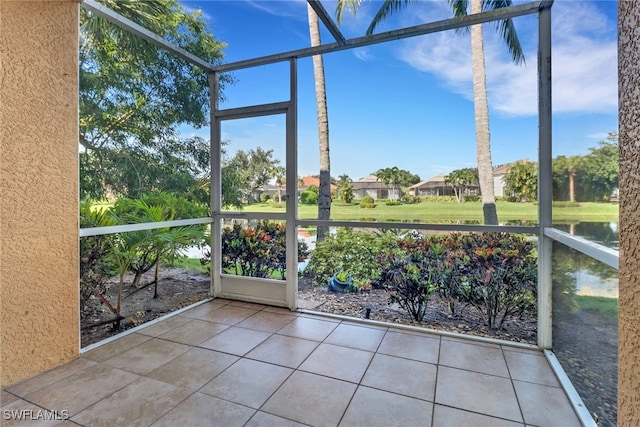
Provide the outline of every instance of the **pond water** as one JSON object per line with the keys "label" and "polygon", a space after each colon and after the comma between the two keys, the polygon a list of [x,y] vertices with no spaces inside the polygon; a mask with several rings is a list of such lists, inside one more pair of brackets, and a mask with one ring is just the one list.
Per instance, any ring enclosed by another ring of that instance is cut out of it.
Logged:
{"label": "pond water", "polygon": [[[586,296],[596,296],[612,298],[618,298],[618,276],[616,271],[601,264],[583,255],[571,251],[566,254],[557,254],[554,258],[554,262],[561,270],[570,270],[575,280],[576,294]],[[619,244],[618,222],[582,222],[575,224],[554,224],[555,228],[600,244],[618,251]],[[554,251],[566,252],[567,248],[561,245],[555,245]]]}

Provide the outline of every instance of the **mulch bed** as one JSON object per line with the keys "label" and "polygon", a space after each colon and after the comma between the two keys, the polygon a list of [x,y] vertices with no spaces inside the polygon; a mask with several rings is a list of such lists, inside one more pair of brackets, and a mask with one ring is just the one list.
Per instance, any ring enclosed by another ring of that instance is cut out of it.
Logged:
{"label": "mulch bed", "polygon": [[[299,307],[316,311],[365,319],[367,310],[370,309],[369,319],[398,324],[410,325],[433,329],[535,344],[537,321],[535,312],[525,312],[518,316],[506,320],[501,330],[491,330],[482,316],[475,308],[458,305],[456,316],[451,316],[446,305],[435,297],[428,304],[428,312],[423,322],[417,322],[404,310],[396,304],[389,304],[388,293],[383,290],[374,290],[358,293],[336,293],[328,291],[326,286],[312,286],[302,278],[299,287]],[[118,329],[114,329],[112,324],[91,327],[87,325],[99,323],[115,317],[97,298],[93,298],[82,310],[82,346],[84,347],[204,299],[208,297],[210,279],[207,275],[171,268],[162,269],[158,288],[159,298],[153,299],[153,286],[136,289],[126,285],[123,294],[129,296],[123,300],[122,314],[125,318]],[[107,294],[113,302],[117,289],[117,282],[115,278],[110,284]],[[148,283],[153,279],[149,274],[141,282]]]}

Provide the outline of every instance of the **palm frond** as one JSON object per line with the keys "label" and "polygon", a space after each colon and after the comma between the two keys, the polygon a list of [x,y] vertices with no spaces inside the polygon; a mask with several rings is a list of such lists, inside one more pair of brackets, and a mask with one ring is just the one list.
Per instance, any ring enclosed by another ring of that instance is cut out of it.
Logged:
{"label": "palm frond", "polygon": [[515,64],[519,65],[521,64],[525,64],[525,58],[513,21],[510,19],[497,22],[498,31],[500,32],[508,47],[510,53]]}
{"label": "palm frond", "polygon": [[468,0],[449,0],[454,16],[457,17],[465,16],[467,15],[468,5]]}
{"label": "palm frond", "polygon": [[413,0],[385,0],[384,2],[374,17],[370,25],[367,30],[366,34],[370,36],[374,32],[376,27],[389,16],[396,12],[401,10]]}
{"label": "palm frond", "polygon": [[[497,20],[495,23],[498,31],[507,45],[509,51],[512,57],[513,62],[518,65],[525,64],[525,57],[512,19]],[[489,11],[512,6],[512,0],[482,0],[482,11]],[[455,17],[466,16],[469,4],[469,0],[449,0],[453,13]],[[469,27],[458,29],[455,31],[469,31]]]}
{"label": "palm frond", "polygon": [[356,14],[357,10],[360,6],[362,4],[362,0],[338,0],[336,8],[336,19],[338,23],[341,23],[344,10],[346,9],[350,11],[354,15]]}
{"label": "palm frond", "polygon": [[[452,9],[455,18],[456,17],[467,16],[467,12],[469,4],[469,0],[449,0],[449,3]],[[463,33],[469,33],[469,27],[462,27],[455,30],[458,33],[462,32]]]}
{"label": "palm frond", "polygon": [[[516,65],[525,64],[525,57],[512,19],[506,19],[497,21],[496,22],[497,29],[506,43],[513,60]],[[483,0],[483,11],[489,11],[512,6],[512,0]]]}

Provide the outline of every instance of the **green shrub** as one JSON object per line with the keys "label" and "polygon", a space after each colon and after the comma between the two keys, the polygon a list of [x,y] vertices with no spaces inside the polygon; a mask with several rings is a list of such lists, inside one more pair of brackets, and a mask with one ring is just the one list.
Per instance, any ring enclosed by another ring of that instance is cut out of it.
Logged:
{"label": "green shrub", "polygon": [[318,203],[318,193],[315,192],[310,190],[304,190],[300,195],[300,200],[301,204],[314,205]]}
{"label": "green shrub", "polygon": [[[130,217],[143,218],[144,214],[140,201],[149,206],[161,206],[166,209],[165,215],[169,220],[186,219],[205,217],[209,216],[209,209],[206,205],[189,200],[186,198],[172,193],[160,192],[155,192],[142,195],[139,199],[131,199],[123,197],[116,200],[112,210],[117,217],[128,220]],[[136,222],[135,220],[126,221],[130,223]]]}
{"label": "green shrub", "polygon": [[[284,224],[265,220],[258,223],[255,227],[251,226],[244,227],[237,222],[231,227],[224,227],[222,234],[222,266],[225,273],[251,277],[268,278],[278,277],[284,280],[286,276],[286,228]],[[309,253],[307,245],[302,241],[298,241],[298,262],[305,261]],[[210,253],[206,253],[201,261],[203,265],[210,263]]]}
{"label": "green shrub", "polygon": [[377,283],[382,285],[390,294],[389,298],[390,302],[396,302],[403,308],[417,321],[422,321],[426,313],[427,303],[431,295],[437,288],[439,284],[439,269],[433,264],[434,260],[425,257],[419,260],[408,257],[400,257],[392,256],[388,261],[387,266],[382,270],[380,278]]}
{"label": "green shrub", "polygon": [[428,202],[457,202],[457,200],[455,196],[424,196],[423,195],[422,200]]}
{"label": "green shrub", "polygon": [[272,198],[267,194],[262,193],[264,194],[260,194],[260,202],[265,203]]}
{"label": "green shrub", "polygon": [[[108,254],[113,235],[99,235],[80,238],[79,244],[80,266],[80,314],[83,322],[89,313],[84,308],[93,296],[104,295],[107,289],[107,281],[113,276],[117,274],[117,269],[110,261]],[[115,220],[107,209],[95,209],[90,201],[80,202],[80,227],[100,227],[116,225]]]}
{"label": "green shrub", "polygon": [[375,205],[373,197],[369,196],[365,196],[360,199],[360,203],[359,204],[360,208],[374,208],[377,206]]}
{"label": "green shrub", "polygon": [[471,241],[469,259],[462,272],[463,293],[466,301],[483,313],[491,329],[500,329],[504,321],[509,315],[516,313],[536,304],[537,288],[537,255],[534,244],[519,236],[511,235],[507,233],[483,233],[474,237]]}
{"label": "green shrub", "polygon": [[402,202],[399,200],[385,200],[385,205],[390,206],[398,206],[402,205]]}
{"label": "green shrub", "polygon": [[381,270],[375,257],[380,254],[389,254],[398,248],[397,239],[391,235],[377,235],[373,233],[357,231],[346,228],[340,228],[336,234],[327,236],[320,242],[316,246],[310,257],[309,263],[305,269],[304,275],[310,278],[315,285],[325,285],[336,271],[343,271],[350,275],[356,283],[369,283],[379,276]]}
{"label": "green shrub", "polygon": [[365,196],[360,199],[360,203],[366,203],[373,204],[375,201],[373,197],[369,196]]}
{"label": "green shrub", "polygon": [[408,204],[414,204],[419,203],[422,201],[421,197],[417,196],[410,195],[406,194],[403,194],[401,200],[403,203]]}
{"label": "green shrub", "polygon": [[[434,290],[448,303],[451,313],[455,316],[455,306],[459,302],[473,306],[484,315],[490,329],[499,329],[507,317],[536,305],[537,286],[537,255],[535,245],[521,236],[504,233],[478,233],[470,234],[453,233],[416,238],[410,237],[399,240],[399,249],[406,254],[404,258],[378,256],[382,271],[380,279],[372,284],[390,290],[392,300],[397,301],[416,318],[421,312],[419,302],[422,298],[426,300]],[[404,278],[405,284],[398,283],[399,278]]]}

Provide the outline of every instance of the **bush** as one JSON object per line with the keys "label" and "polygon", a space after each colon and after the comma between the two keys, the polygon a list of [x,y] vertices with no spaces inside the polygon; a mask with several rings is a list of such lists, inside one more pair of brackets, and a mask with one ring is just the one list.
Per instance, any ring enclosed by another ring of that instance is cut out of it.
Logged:
{"label": "bush", "polygon": [[439,280],[438,275],[438,268],[434,266],[429,258],[416,259],[412,257],[397,257],[393,256],[388,260],[389,264],[381,273],[380,279],[376,282],[383,286],[390,294],[389,298],[390,302],[396,302],[403,308],[417,321],[422,321],[426,313],[427,303],[431,295],[437,288]]}
{"label": "bush", "polygon": [[304,275],[312,280],[315,285],[325,285],[335,272],[343,271],[350,275],[356,283],[370,283],[379,276],[381,269],[375,257],[380,254],[389,254],[398,248],[397,239],[391,235],[377,235],[372,233],[356,231],[346,228],[340,228],[336,234],[326,236],[322,241],[317,243],[316,247],[310,257],[309,263],[305,269]]}
{"label": "bush", "polygon": [[366,203],[373,204],[375,201],[373,197],[369,196],[365,196],[360,199],[360,203]]}
{"label": "bush", "polygon": [[419,203],[422,201],[420,197],[406,194],[403,194],[401,200],[403,203],[408,204],[414,204]]}
{"label": "bush", "polygon": [[[100,235],[80,238],[79,244],[80,266],[80,295],[81,321],[85,321],[89,314],[85,308],[90,299],[106,293],[108,280],[117,273],[117,269],[109,260],[108,253],[112,239],[112,235]],[[116,225],[115,221],[106,209],[94,209],[90,202],[80,202],[80,227],[100,227]]]}
{"label": "bush", "polygon": [[432,202],[457,202],[457,198],[454,196],[423,196],[422,199],[423,201]]}
{"label": "bush", "polygon": [[483,233],[467,240],[469,251],[468,259],[465,269],[461,271],[462,292],[466,301],[475,307],[484,314],[490,328],[495,329],[501,328],[504,321],[509,315],[516,313],[536,304],[537,290],[537,255],[534,245],[522,237],[503,233]]}
{"label": "bush", "polygon": [[[382,286],[391,292],[391,299],[397,302],[417,319],[421,312],[420,301],[425,301],[434,290],[448,303],[451,313],[455,316],[455,306],[459,302],[471,305],[483,313],[490,329],[500,328],[507,317],[536,305],[537,283],[537,253],[534,245],[523,237],[506,233],[490,233],[472,234],[450,233],[452,234],[421,237],[409,237],[398,241],[400,250],[406,254],[402,261],[398,256],[380,257],[381,277],[374,285]],[[399,284],[401,277],[405,282]]]}
{"label": "bush", "polygon": [[[237,222],[231,227],[224,227],[222,235],[222,266],[225,273],[251,277],[270,278],[278,275],[283,281],[286,277],[286,228],[284,224],[266,221],[261,221],[254,227],[250,226],[244,227]],[[309,254],[308,247],[303,241],[298,241],[298,262],[305,261]],[[210,252],[200,261],[204,264],[210,263]]]}
{"label": "bush", "polygon": [[318,193],[315,192],[310,190],[306,190],[300,193],[300,202],[303,204],[314,205],[318,203]]}
{"label": "bush", "polygon": [[359,204],[360,208],[374,208],[377,206],[375,205],[373,197],[369,196],[365,196],[360,199],[360,203]]}
{"label": "bush", "polygon": [[262,193],[264,194],[260,194],[260,202],[265,203],[271,199],[269,195]]}
{"label": "bush", "polygon": [[390,206],[397,206],[402,205],[402,202],[399,200],[385,200],[385,205]]}
{"label": "bush", "polygon": [[112,210],[117,217],[129,220],[129,222],[136,222],[127,217],[144,218],[144,213],[142,208],[141,210],[140,201],[149,206],[160,206],[167,209],[166,215],[169,220],[186,219],[205,217],[210,216],[209,207],[203,204],[194,202],[176,194],[163,192],[155,192],[142,195],[139,199],[120,198],[116,200]]}

